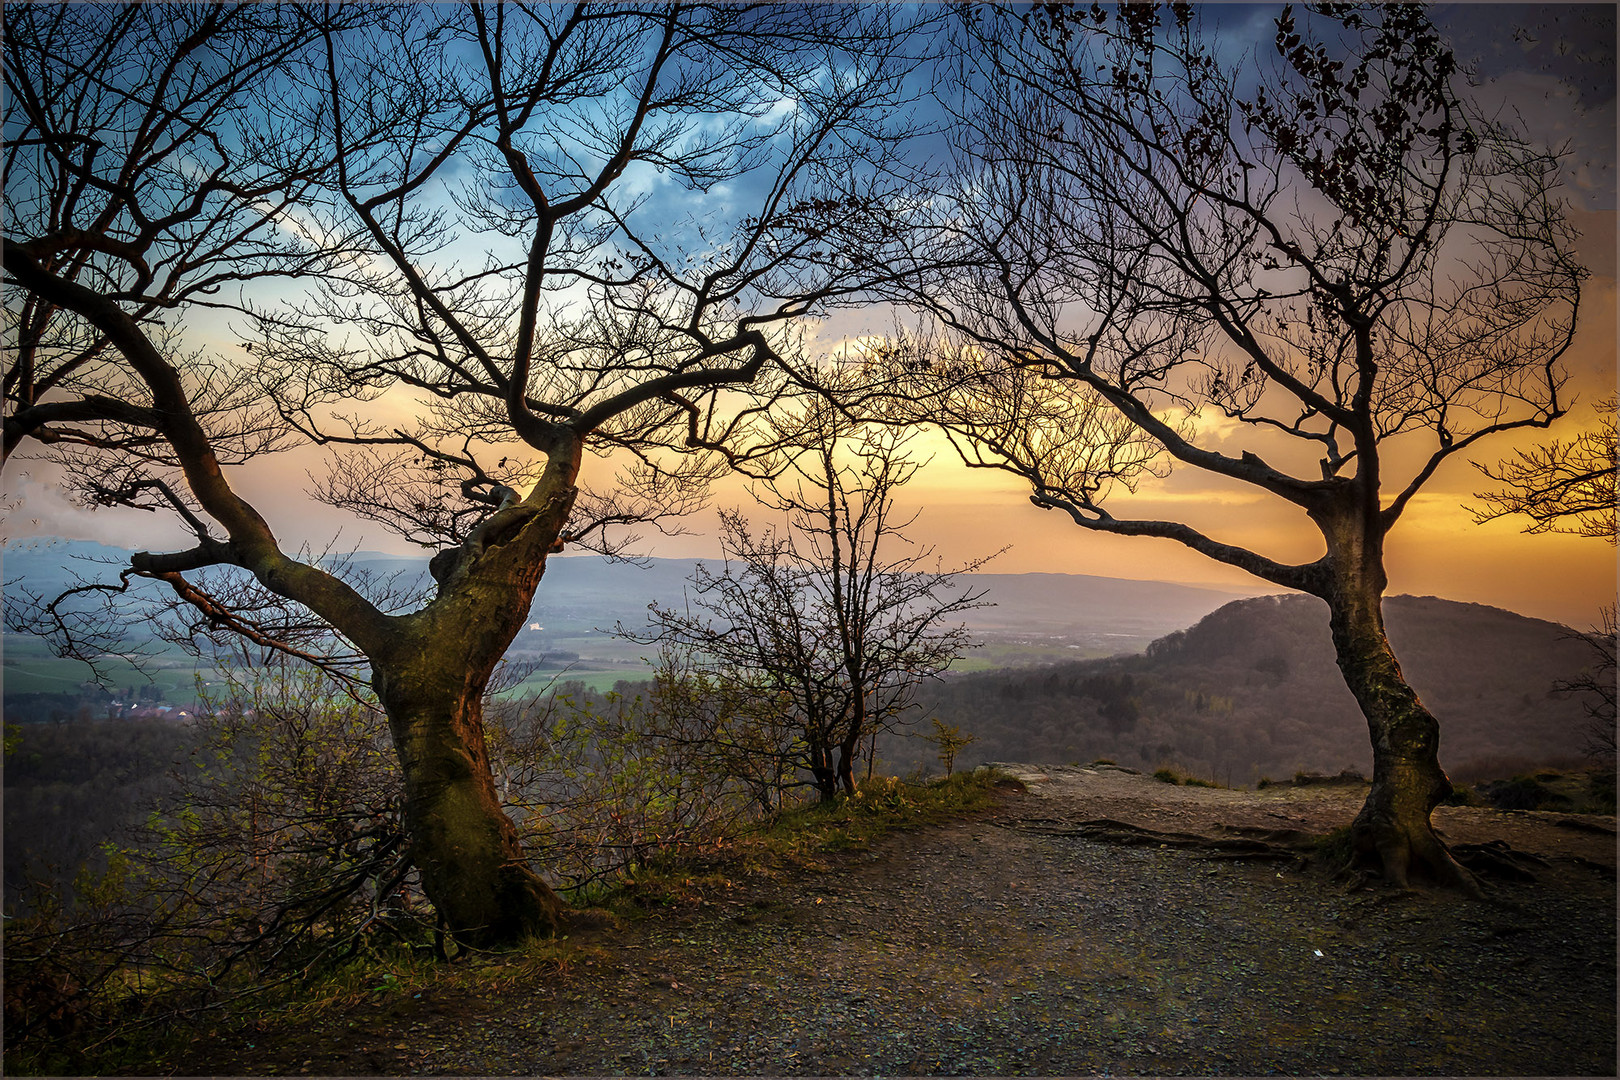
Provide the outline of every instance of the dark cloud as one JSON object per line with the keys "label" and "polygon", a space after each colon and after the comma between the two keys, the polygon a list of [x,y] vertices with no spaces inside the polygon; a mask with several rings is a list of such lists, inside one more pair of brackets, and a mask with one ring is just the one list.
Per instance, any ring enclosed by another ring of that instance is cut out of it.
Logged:
{"label": "dark cloud", "polygon": [[1447,34],[1459,58],[1474,69],[1480,80],[1493,81],[1515,72],[1527,72],[1551,76],[1576,91],[1580,108],[1597,109],[1616,97],[1616,6],[1612,4],[1437,4],[1432,11],[1435,21]]}

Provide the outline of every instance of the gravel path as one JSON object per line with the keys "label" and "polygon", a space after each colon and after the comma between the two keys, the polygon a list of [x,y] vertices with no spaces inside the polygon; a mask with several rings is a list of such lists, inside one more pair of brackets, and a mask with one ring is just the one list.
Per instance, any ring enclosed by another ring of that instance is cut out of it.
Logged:
{"label": "gravel path", "polygon": [[[596,938],[579,963],[539,985],[491,971],[490,989],[474,994],[441,990],[366,1007],[324,1026],[263,1035],[251,1049],[241,1042],[201,1044],[177,1072],[424,1075],[769,1074],[1615,1075],[1615,900],[1613,880],[1585,864],[1555,860],[1537,883],[1499,887],[1488,902],[1375,890],[1353,893],[1280,864],[1224,863],[1192,851],[1114,846],[1049,832],[1050,823],[1093,817],[1100,784],[1141,796],[1158,828],[1178,828],[1195,800],[1204,814],[1307,815],[1300,800],[1258,804],[1254,793],[1193,794],[1145,779],[1080,770],[1057,782],[1026,769],[1032,792],[1007,796],[993,813],[971,821],[891,837],[870,851],[841,856],[797,881],[739,883],[699,909]],[[1116,792],[1107,805],[1128,816]]]}

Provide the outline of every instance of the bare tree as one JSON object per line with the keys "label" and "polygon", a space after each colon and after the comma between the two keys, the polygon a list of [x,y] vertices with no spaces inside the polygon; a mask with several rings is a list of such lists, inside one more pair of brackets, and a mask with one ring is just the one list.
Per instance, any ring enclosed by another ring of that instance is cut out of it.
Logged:
{"label": "bare tree", "polygon": [[1505,486],[1489,492],[1475,493],[1485,506],[1475,512],[1476,521],[1483,522],[1521,513],[1531,519],[1526,532],[1564,532],[1616,542],[1616,478],[1620,465],[1617,455],[1616,398],[1612,395],[1595,404],[1596,424],[1566,442],[1556,441],[1520,451],[1493,467],[1474,463],[1487,478]]}
{"label": "bare tree", "polygon": [[[1401,884],[1413,873],[1475,888],[1430,827],[1429,812],[1452,788],[1439,762],[1439,724],[1404,680],[1383,630],[1384,541],[1438,467],[1496,433],[1546,425],[1562,414],[1560,360],[1573,338],[1583,275],[1557,192],[1558,157],[1506,123],[1479,115],[1459,94],[1457,63],[1421,7],[1375,5],[1280,10],[1270,63],[1229,63],[1188,4],[966,11],[957,186],[928,205],[932,242],[919,246],[908,302],[927,313],[937,329],[886,347],[905,374],[906,415],[941,424],[973,465],[1010,471],[1030,482],[1033,502],[1095,532],[1165,538],[1328,603],[1338,665],[1367,718],[1375,759],[1371,792],[1353,826],[1356,854]],[[1321,533],[1323,555],[1296,565],[1220,539],[1184,521],[1116,517],[1105,496],[1175,466],[1192,467],[1290,503]]]}
{"label": "bare tree", "polygon": [[[1530,519],[1526,533],[1565,532],[1616,543],[1616,479],[1617,475],[1616,398],[1611,396],[1595,403],[1596,426],[1586,429],[1567,442],[1553,442],[1523,450],[1492,468],[1475,462],[1483,474],[1506,487],[1476,495],[1485,506],[1474,513],[1479,523],[1520,513]],[[1579,674],[1554,684],[1556,692],[1584,697],[1587,714],[1587,754],[1613,769],[1616,753],[1616,604],[1602,605],[1597,626],[1570,634],[1590,648],[1591,664]]]}
{"label": "bare tree", "polygon": [[1617,643],[1616,606],[1611,604],[1600,609],[1600,624],[1583,633],[1572,632],[1571,636],[1581,640],[1590,650],[1590,665],[1574,676],[1554,683],[1555,692],[1582,697],[1587,716],[1585,753],[1612,771],[1616,760],[1617,685],[1616,680]]}
{"label": "bare tree", "polygon": [[896,511],[895,497],[919,466],[904,454],[907,434],[852,425],[824,403],[811,406],[811,444],[784,475],[761,481],[754,494],[765,507],[784,517],[786,524],[756,533],[738,509],[721,514],[726,561],[718,571],[699,565],[685,610],[653,609],[653,628],[638,639],[679,653],[688,665],[711,671],[718,682],[755,688],[760,697],[774,701],[796,736],[797,761],[824,802],[855,790],[854,764],[864,741],[901,721],[914,706],[917,687],[946,669],[970,645],[964,627],[947,624],[952,615],[982,605],[982,595],[955,583],[956,574],[979,568],[987,559],[974,560],[960,570],[944,571],[930,548],[916,547],[904,532],[916,518]]}
{"label": "bare tree", "polygon": [[[562,917],[560,901],[530,868],[491,781],[479,702],[491,672],[524,619],[550,553],[605,526],[684,509],[696,483],[741,446],[756,409],[726,394],[766,377],[790,341],[792,321],[862,286],[885,262],[891,201],[881,161],[904,123],[905,13],[844,8],[580,4],[563,6],[15,5],[6,7],[5,453],[37,443],[85,502],[171,512],[196,539],[188,550],[137,554],[121,575],[161,579],[208,618],[274,648],[276,632],[197,585],[196,574],[227,566],[320,621],[333,648],[363,655],[401,762],[410,850],[427,894],[458,937],[485,946],[552,930]],[[436,595],[414,610],[389,611],[317,559],[288,554],[271,523],[233,481],[232,465],[308,442],[340,452],[315,495],[435,547]],[[593,493],[578,486],[587,451],[631,461],[625,481]]]}

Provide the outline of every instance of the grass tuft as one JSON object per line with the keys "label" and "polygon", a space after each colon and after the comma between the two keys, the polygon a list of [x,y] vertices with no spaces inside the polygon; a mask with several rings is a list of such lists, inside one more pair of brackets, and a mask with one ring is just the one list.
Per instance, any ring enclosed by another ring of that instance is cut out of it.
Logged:
{"label": "grass tuft", "polygon": [[1215,781],[1207,780],[1187,774],[1177,769],[1166,766],[1158,769],[1152,774],[1153,778],[1162,782],[1179,786],[1219,789],[1226,786]]}
{"label": "grass tuft", "polygon": [[865,850],[888,833],[979,813],[992,805],[994,788],[1007,786],[1011,778],[987,769],[926,781],[909,781],[886,776],[859,783],[853,795],[839,795],[832,803],[815,802],[788,809],[771,820],[745,828],[716,851],[690,860],[660,860],[633,868],[623,879],[593,894],[590,900],[623,918],[636,919],[654,911],[697,904],[706,894],[726,888],[735,877],[753,874],[775,877],[792,868],[825,869],[825,856]]}
{"label": "grass tuft", "polygon": [[1330,870],[1338,871],[1350,866],[1354,856],[1354,847],[1351,826],[1347,825],[1338,828],[1320,838],[1315,844],[1314,857]]}

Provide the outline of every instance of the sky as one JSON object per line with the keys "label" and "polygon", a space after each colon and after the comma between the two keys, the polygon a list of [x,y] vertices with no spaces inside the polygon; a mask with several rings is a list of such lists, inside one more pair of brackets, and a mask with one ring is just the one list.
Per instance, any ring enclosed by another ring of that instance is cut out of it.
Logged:
{"label": "sky", "polygon": [[[1567,436],[1591,421],[1590,403],[1615,387],[1616,262],[1614,6],[1606,5],[1441,4],[1432,9],[1462,58],[1476,63],[1479,100],[1519,118],[1528,130],[1572,148],[1566,188],[1582,236],[1580,253],[1589,268],[1578,339],[1567,361],[1580,402],[1571,415],[1548,432],[1484,444],[1478,458],[1491,463],[1530,441]],[[1454,460],[1432,479],[1391,536],[1388,551],[1390,591],[1490,604],[1580,627],[1595,623],[1598,607],[1615,597],[1616,549],[1600,540],[1558,535],[1525,535],[1512,519],[1476,526],[1469,508],[1485,481],[1465,460]],[[911,538],[934,547],[948,566],[1010,547],[985,569],[1005,573],[1043,571],[1214,584],[1269,592],[1270,586],[1167,541],[1113,537],[1081,530],[1063,515],[1030,506],[1027,489],[1012,477],[964,468],[941,439],[924,436],[917,449],[932,460],[901,497],[921,511]],[[1316,532],[1293,507],[1257,492],[1222,486],[1206,474],[1184,470],[1113,505],[1118,516],[1170,517],[1287,561],[1304,561],[1321,554]],[[4,530],[8,540],[54,535],[135,547],[160,547],[185,542],[170,521],[133,511],[85,511],[68,504],[46,470],[14,460],[6,478],[6,496],[17,503]],[[312,453],[298,452],[241,467],[232,479],[266,514],[287,548],[307,543],[402,553],[421,552],[373,526],[335,516],[304,497],[304,472],[319,467]],[[716,522],[712,509],[687,521],[688,535],[667,538],[649,530],[639,550],[658,557],[717,557]],[[1214,9],[1225,36],[1236,42],[1266,40],[1276,8],[1232,6]],[[873,313],[841,312],[814,327],[815,344],[828,348],[872,329]],[[748,505],[745,485],[733,479],[719,486],[716,506]]]}

